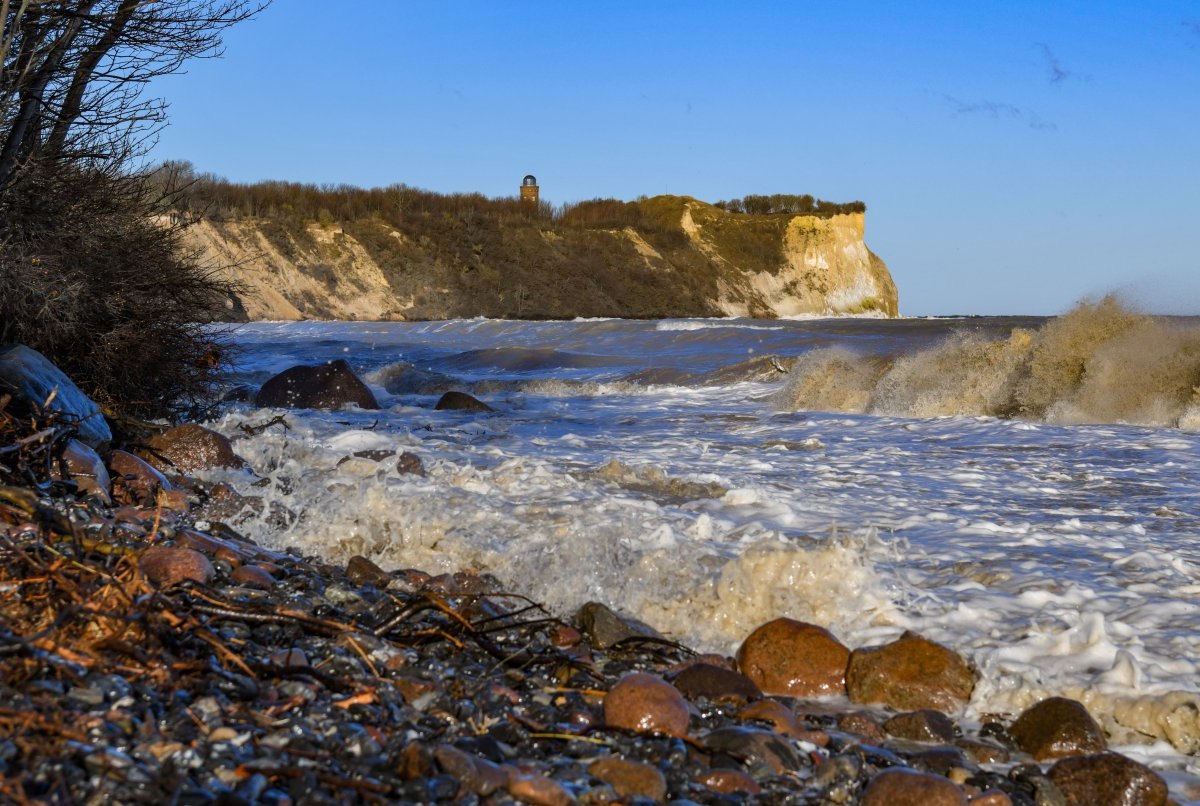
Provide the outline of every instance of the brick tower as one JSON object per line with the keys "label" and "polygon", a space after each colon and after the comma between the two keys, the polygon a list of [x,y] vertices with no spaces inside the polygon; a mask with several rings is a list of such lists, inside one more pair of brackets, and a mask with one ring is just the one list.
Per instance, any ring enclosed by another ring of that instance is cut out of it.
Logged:
{"label": "brick tower", "polygon": [[539,200],[539,187],[535,176],[531,175],[526,175],[522,181],[520,189],[520,197],[522,201],[528,201],[537,204]]}

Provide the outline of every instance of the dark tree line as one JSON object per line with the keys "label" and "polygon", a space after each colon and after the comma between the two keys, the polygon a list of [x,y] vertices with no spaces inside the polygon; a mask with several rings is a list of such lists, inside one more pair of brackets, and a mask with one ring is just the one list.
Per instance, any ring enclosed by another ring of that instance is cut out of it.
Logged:
{"label": "dark tree line", "polygon": [[102,402],[141,414],[166,414],[205,392],[214,372],[212,336],[196,323],[220,309],[231,290],[215,271],[181,249],[178,228],[163,225],[159,215],[171,204],[136,166],[165,122],[165,103],[145,91],[154,78],[179,71],[188,59],[219,54],[223,31],[262,8],[256,0],[0,0],[0,297],[0,343],[23,342],[47,354]]}
{"label": "dark tree line", "polygon": [[715,206],[730,212],[765,215],[770,214],[809,214],[827,216],[845,213],[864,213],[867,207],[863,201],[854,201],[846,203],[838,203],[821,200],[807,194],[772,194],[770,195],[748,195],[738,199],[716,202]]}

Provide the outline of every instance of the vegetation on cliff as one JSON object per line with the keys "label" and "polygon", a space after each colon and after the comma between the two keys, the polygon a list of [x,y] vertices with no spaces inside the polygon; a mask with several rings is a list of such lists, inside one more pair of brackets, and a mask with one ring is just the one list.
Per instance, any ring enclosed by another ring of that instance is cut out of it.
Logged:
{"label": "vegetation on cliff", "polygon": [[[663,196],[634,200],[594,199],[559,206],[472,194],[440,194],[399,185],[373,189],[280,182],[240,184],[196,172],[189,163],[166,163],[154,174],[164,191],[177,194],[180,218],[202,221],[205,234],[196,244],[222,253],[226,259],[254,261],[265,255],[269,266],[256,276],[265,293],[286,298],[287,310],[267,305],[266,317],[344,318],[348,317],[424,319],[479,316],[521,318],[721,316],[732,313],[768,317],[780,314],[776,303],[750,280],[757,275],[777,277],[788,271],[787,230],[796,214],[788,211],[734,214],[689,197]],[[863,209],[861,203],[838,205],[805,197],[778,197],[770,204],[815,207],[804,214],[824,221]],[[373,296],[382,300],[373,307],[338,305],[337,300]],[[884,289],[880,310],[896,308]],[[371,280],[362,276],[365,263],[379,276]],[[807,283],[813,288],[830,284],[816,277]],[[822,305],[810,301],[808,311],[823,312]]]}

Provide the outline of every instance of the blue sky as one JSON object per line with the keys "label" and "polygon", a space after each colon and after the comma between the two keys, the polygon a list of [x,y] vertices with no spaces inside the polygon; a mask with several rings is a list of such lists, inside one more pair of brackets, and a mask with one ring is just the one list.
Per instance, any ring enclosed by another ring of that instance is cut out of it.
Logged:
{"label": "blue sky", "polygon": [[432,190],[514,195],[523,174],[536,173],[544,197],[554,202],[672,192],[712,201],[755,193],[810,193],[829,200],[867,202],[867,242],[888,264],[898,284],[902,314],[1060,313],[1081,298],[1117,291],[1152,311],[1200,314],[1200,2],[770,2],[442,2],[277,0],[263,15],[230,31],[222,59],[197,62],[153,88],[170,102],[170,122],[151,158],[191,160],[198,168],[238,181],[274,179],[369,186],[402,183]]}

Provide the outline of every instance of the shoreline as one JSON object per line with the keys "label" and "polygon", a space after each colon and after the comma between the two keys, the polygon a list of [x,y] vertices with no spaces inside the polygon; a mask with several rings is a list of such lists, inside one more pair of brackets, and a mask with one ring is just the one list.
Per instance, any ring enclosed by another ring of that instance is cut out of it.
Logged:
{"label": "shoreline", "polygon": [[[888,803],[899,794],[986,806],[1031,803],[1125,775],[1155,793],[1167,791],[1156,773],[1105,748],[1085,722],[1068,753],[1082,773],[1050,756],[1039,763],[1003,719],[976,725],[954,720],[957,700],[881,706],[849,702],[844,696],[792,696],[757,683],[746,658],[702,656],[598,605],[585,617],[567,622],[482,575],[461,572],[434,577],[411,569],[386,572],[360,556],[341,566],[260,548],[219,522],[201,532],[195,517],[236,492],[128,463],[115,466],[112,505],[71,493],[48,496],[16,485],[0,489],[5,630],[0,679],[10,706],[2,710],[3,793],[17,802],[76,802],[103,797],[115,802],[336,802],[598,803],[641,797],[651,801]],[[42,458],[57,442],[30,440],[11,423],[5,435],[6,466]]]}

